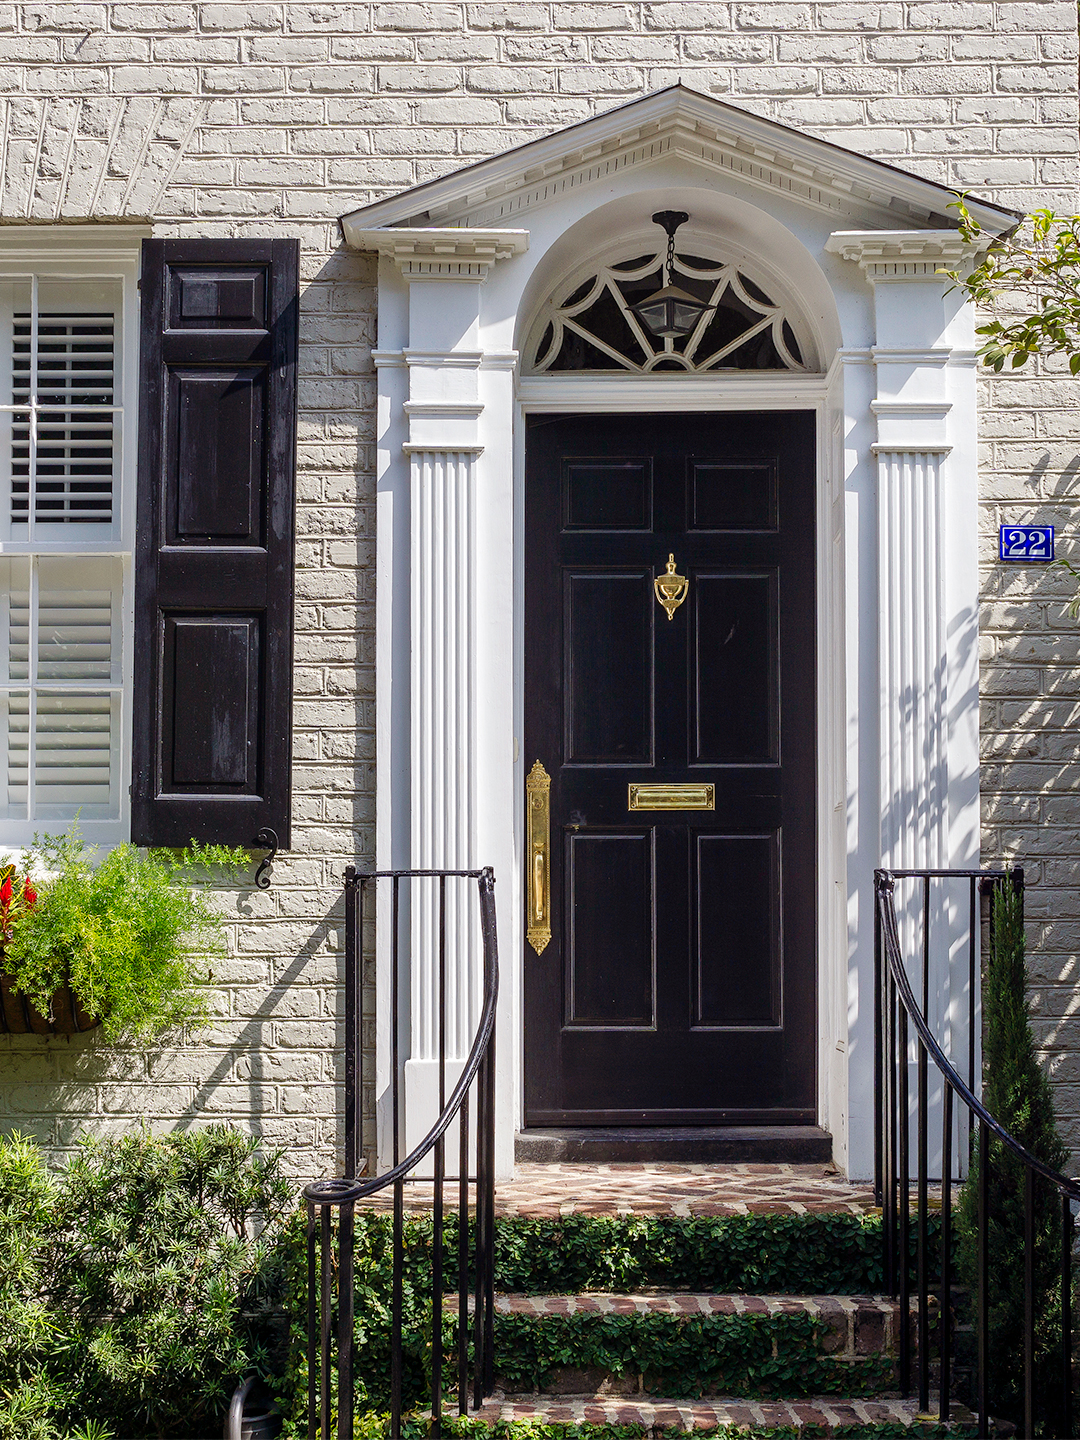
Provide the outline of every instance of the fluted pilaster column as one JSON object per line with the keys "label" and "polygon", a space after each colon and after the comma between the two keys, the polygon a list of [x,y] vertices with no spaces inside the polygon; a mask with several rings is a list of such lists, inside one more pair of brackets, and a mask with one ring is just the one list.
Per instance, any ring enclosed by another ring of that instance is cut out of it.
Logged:
{"label": "fluted pilaster column", "polygon": [[878,556],[880,729],[881,744],[880,817],[882,863],[893,868],[942,867],[948,865],[948,664],[943,567],[944,543],[941,499],[942,451],[895,450],[878,448]]}
{"label": "fluted pilaster column", "polygon": [[[381,432],[401,439],[385,460],[380,485],[390,502],[393,555],[380,564],[392,577],[391,624],[393,656],[380,659],[387,719],[380,727],[381,807],[388,807],[390,843],[381,853],[382,865],[418,869],[473,869],[493,860],[479,853],[483,809],[499,759],[484,752],[478,681],[487,617],[479,613],[491,578],[480,571],[479,467],[487,443],[505,453],[512,424],[511,410],[486,416],[480,321],[482,285],[495,264],[526,249],[527,231],[390,228],[356,233],[351,243],[378,250],[399,272],[380,300],[380,345],[395,331],[395,345],[379,352]],[[437,881],[412,884],[401,942],[409,970],[399,978],[408,1003],[397,1033],[404,1069],[403,1145],[408,1149],[426,1133],[439,1113],[439,1058],[446,1057],[445,1093],[454,1086],[474,1036],[482,1005],[482,955],[475,886],[454,879],[446,883],[443,915]],[[380,1085],[389,1088],[385,1004],[380,1013]],[[389,968],[386,911],[381,913],[380,964]],[[510,552],[486,557],[487,570],[513,564]],[[379,1148],[388,1153],[391,1139],[385,1127]],[[397,478],[402,460],[408,467],[407,484]],[[402,669],[407,664],[407,698],[402,698]]]}

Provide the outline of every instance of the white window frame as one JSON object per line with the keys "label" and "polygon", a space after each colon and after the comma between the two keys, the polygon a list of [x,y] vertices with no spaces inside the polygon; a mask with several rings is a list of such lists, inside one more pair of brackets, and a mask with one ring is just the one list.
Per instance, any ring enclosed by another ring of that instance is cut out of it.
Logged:
{"label": "white window frame", "polygon": [[[118,814],[107,820],[80,817],[80,829],[87,840],[108,845],[126,840],[130,834],[130,799],[134,606],[133,561],[136,497],[137,429],[139,386],[139,277],[141,241],[151,234],[149,227],[121,225],[0,227],[0,280],[95,280],[120,282],[120,320],[114,339],[116,368],[120,379],[114,393],[116,467],[113,496],[113,520],[107,539],[88,538],[85,526],[71,539],[51,534],[22,539],[0,538],[0,556],[118,557],[121,563],[121,680],[93,687],[95,692],[120,693]],[[43,833],[65,828],[61,820],[0,818],[0,851],[18,848],[31,840],[35,831]],[[32,672],[27,685],[34,685]]]}

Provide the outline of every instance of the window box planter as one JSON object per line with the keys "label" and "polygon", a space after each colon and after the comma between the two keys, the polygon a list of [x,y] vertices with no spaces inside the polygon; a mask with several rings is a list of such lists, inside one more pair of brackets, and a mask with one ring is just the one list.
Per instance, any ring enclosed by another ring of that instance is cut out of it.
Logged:
{"label": "window box planter", "polygon": [[69,986],[65,984],[53,994],[49,1015],[43,1015],[26,996],[16,990],[12,978],[0,969],[0,1033],[50,1035],[69,1035],[85,1032],[100,1026],[102,1020],[86,1012]]}

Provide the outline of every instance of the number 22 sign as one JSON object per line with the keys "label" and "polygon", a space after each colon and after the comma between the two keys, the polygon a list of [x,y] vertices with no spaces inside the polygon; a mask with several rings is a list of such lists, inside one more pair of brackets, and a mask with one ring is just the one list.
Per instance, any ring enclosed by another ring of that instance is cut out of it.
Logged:
{"label": "number 22 sign", "polygon": [[1047,562],[1054,560],[1054,526],[1031,526],[1001,525],[999,532],[999,557],[1004,561]]}

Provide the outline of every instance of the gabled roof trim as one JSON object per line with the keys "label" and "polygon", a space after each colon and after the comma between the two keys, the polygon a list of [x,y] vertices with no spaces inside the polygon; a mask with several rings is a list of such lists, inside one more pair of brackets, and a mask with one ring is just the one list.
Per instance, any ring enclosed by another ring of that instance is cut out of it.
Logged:
{"label": "gabled roof trim", "polygon": [[[394,226],[495,227],[516,223],[531,209],[555,199],[560,193],[632,166],[655,163],[666,155],[677,155],[772,190],[780,190],[833,215],[859,212],[882,221],[883,228],[901,228],[897,221],[915,222],[917,228],[956,228],[950,208],[956,193],[943,185],[755,115],[678,84],[356,210],[341,218],[344,228],[355,230]],[[968,196],[968,210],[992,236],[1012,229],[1021,217],[1019,212]]]}

